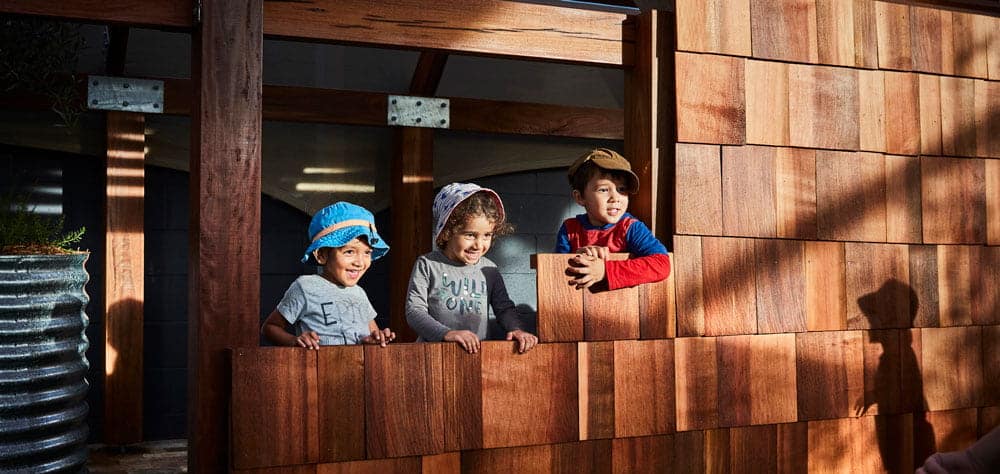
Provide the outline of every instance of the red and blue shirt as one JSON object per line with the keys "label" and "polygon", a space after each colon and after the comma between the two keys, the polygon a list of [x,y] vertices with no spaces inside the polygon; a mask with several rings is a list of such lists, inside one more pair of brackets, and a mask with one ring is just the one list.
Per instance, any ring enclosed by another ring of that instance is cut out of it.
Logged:
{"label": "red and blue shirt", "polygon": [[656,238],[645,224],[627,212],[618,222],[598,227],[591,224],[585,213],[566,220],[559,229],[555,253],[570,253],[587,246],[607,246],[611,252],[627,252],[631,257],[627,260],[608,260],[605,266],[608,286],[610,290],[664,280],[670,274],[670,263],[665,246]]}

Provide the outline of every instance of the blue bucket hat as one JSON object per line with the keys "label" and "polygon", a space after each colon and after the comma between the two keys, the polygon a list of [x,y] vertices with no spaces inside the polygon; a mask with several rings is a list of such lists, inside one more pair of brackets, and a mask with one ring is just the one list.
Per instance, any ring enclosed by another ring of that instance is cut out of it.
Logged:
{"label": "blue bucket hat", "polygon": [[368,244],[373,248],[372,261],[376,260],[386,254],[389,247],[376,231],[373,214],[364,208],[348,202],[337,202],[319,211],[313,216],[309,228],[310,242],[301,261],[306,262],[317,263],[312,255],[313,251],[323,247],[340,247],[360,236],[366,236]]}

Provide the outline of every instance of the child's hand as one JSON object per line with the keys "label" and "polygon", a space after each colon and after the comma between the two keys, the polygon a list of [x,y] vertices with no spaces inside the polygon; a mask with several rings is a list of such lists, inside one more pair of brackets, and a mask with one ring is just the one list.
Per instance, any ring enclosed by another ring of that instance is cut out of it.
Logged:
{"label": "child's hand", "polygon": [[579,254],[583,254],[592,257],[599,258],[606,261],[610,252],[608,247],[600,246],[586,246],[578,249],[577,252]]}
{"label": "child's hand", "polygon": [[535,335],[519,329],[506,333],[506,340],[510,341],[516,339],[518,342],[519,353],[525,353],[532,349],[538,343],[538,339]]}
{"label": "child's hand", "polygon": [[444,341],[455,342],[462,346],[464,350],[470,353],[477,353],[480,349],[480,341],[476,334],[467,330],[454,330],[446,333],[444,337]]}
{"label": "child's hand", "polygon": [[295,340],[298,346],[303,347],[310,350],[315,350],[319,349],[320,345],[320,339],[318,335],[315,331],[309,331],[297,336]]}
{"label": "child's hand", "polygon": [[568,273],[577,275],[569,281],[569,285],[573,286],[577,289],[582,289],[587,288],[605,279],[606,273],[605,260],[587,255],[579,254],[571,259]]}
{"label": "child's hand", "polygon": [[369,335],[364,337],[360,340],[362,344],[376,344],[385,347],[388,343],[393,341],[396,337],[395,333],[388,328],[382,328],[384,329],[374,331]]}

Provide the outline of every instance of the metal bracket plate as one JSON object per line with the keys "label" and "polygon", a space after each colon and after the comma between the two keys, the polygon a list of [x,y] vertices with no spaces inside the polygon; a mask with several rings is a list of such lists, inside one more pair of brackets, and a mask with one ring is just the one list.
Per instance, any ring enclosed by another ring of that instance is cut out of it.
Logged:
{"label": "metal bracket plate", "polygon": [[389,95],[387,109],[387,124],[391,126],[400,126],[434,128],[450,128],[450,103],[448,99],[411,96]]}
{"label": "metal bracket plate", "polygon": [[163,113],[164,81],[116,77],[98,76],[88,76],[88,94],[87,103],[89,109],[151,113]]}

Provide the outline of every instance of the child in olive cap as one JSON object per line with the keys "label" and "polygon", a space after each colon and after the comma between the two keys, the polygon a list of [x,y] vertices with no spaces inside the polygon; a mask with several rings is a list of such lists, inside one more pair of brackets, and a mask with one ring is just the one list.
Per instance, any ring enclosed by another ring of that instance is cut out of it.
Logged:
{"label": "child in olive cap", "polygon": [[372,214],[362,207],[346,202],[338,202],[319,211],[313,216],[309,229],[311,242],[301,260],[322,266],[321,274],[304,275],[295,280],[262,326],[261,332],[270,341],[279,345],[317,349],[321,345],[336,345],[366,343],[384,346],[396,337],[390,329],[379,329],[374,320],[376,313],[363,289],[356,285],[373,261],[385,255],[389,247],[376,231]]}
{"label": "child in olive cap", "polygon": [[[574,277],[568,283],[579,288],[586,288],[605,281],[610,290],[663,280],[670,274],[670,263],[666,248],[652,233],[647,226],[627,212],[629,196],[638,191],[638,179],[625,158],[611,149],[596,148],[577,159],[567,171],[574,200],[587,211],[565,221],[558,231],[556,253],[581,253],[571,260],[567,272]],[[629,260],[606,260],[610,252],[628,252]]]}

